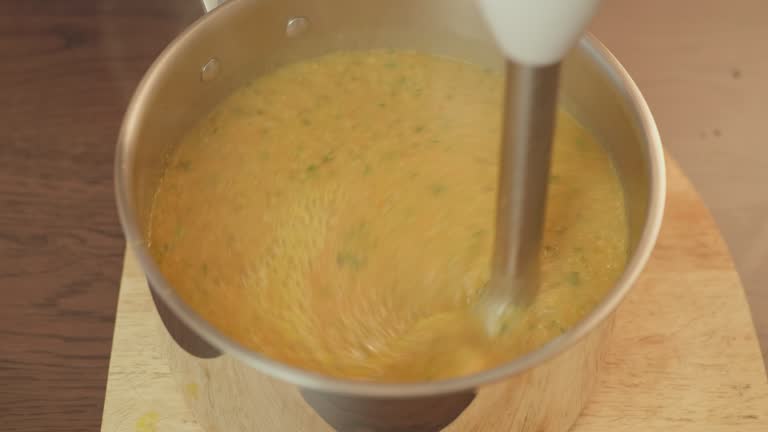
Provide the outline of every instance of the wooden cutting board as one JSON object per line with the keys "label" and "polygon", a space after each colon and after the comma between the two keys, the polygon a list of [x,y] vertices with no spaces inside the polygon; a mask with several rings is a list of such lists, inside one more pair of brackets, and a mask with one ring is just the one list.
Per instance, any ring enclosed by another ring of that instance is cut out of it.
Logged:
{"label": "wooden cutting board", "polygon": [[[662,431],[687,432],[764,432],[768,430],[768,384],[745,296],[724,242],[702,201],[674,162],[668,160],[668,197],[666,214],[659,241],[647,268],[619,311],[609,354],[597,390],[572,432],[629,432]],[[141,269],[129,250],[125,259],[102,424],[102,432],[203,432],[185,405],[182,394],[173,381],[158,346],[156,314]]]}

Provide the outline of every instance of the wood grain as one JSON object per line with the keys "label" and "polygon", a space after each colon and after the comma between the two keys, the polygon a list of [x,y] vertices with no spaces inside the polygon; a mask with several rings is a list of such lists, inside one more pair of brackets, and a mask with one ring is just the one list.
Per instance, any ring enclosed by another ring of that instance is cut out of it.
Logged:
{"label": "wood grain", "polygon": [[[651,430],[685,432],[763,432],[768,421],[768,385],[745,297],[725,246],[710,215],[693,188],[674,163],[669,163],[668,208],[659,242],[646,270],[618,311],[615,330],[598,387],[572,432],[638,432]],[[126,256],[104,414],[102,431],[121,432],[144,430],[202,431],[184,404],[184,396],[195,402],[210,396],[202,386],[186,384],[178,388],[171,377],[162,348],[167,337],[162,336],[145,280],[131,253]],[[500,411],[497,417],[482,420],[488,426],[476,432],[503,430],[492,425],[505,423],[499,418],[513,413]],[[281,421],[269,431],[280,432]],[[291,410],[292,419],[300,414]]]}
{"label": "wood grain", "polygon": [[638,84],[653,111],[666,147],[679,161],[711,210],[729,246],[745,287],[763,349],[764,359],[768,359],[768,283],[768,195],[764,192],[768,181],[768,130],[765,126],[768,77],[768,2],[761,0],[642,0],[604,0],[592,29],[620,60]]}
{"label": "wood grain", "polygon": [[[0,20],[0,224],[0,431],[95,431],[100,423],[124,244],[113,203],[112,164],[116,134],[128,96],[144,69],[177,29],[186,24],[179,17],[190,17],[197,5],[188,2],[52,0],[2,1]],[[119,49],[110,48],[108,40],[120,41]]]}

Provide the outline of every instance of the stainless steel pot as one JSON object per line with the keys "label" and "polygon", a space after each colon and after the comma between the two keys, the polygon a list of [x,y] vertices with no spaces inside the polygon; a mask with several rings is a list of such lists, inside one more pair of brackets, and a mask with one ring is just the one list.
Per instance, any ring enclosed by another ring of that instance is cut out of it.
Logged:
{"label": "stainless steel pot", "polygon": [[[631,232],[631,258],[620,280],[590,315],[561,336],[536,351],[491,370],[464,378],[411,384],[380,384],[338,379],[297,369],[264,357],[225,337],[184,304],[160,272],[144,243],[152,199],[162,172],[164,155],[197,120],[234,89],[256,76],[279,65],[339,49],[404,48],[440,54],[499,68],[504,63],[470,0],[233,0],[205,16],[176,39],[157,59],[139,86],[128,109],[120,135],[115,167],[118,209],[126,237],[146,273],[167,340],[169,364],[200,423],[210,431],[384,431],[388,432],[471,431],[565,431],[573,424],[591,393],[612,326],[615,311],[642,269],[652,249],[661,223],[665,189],[663,152],[653,119],[640,93],[618,62],[594,38],[586,37],[565,61],[560,99],[566,108],[601,140],[614,159],[624,185]],[[204,0],[210,7],[222,1]]]}

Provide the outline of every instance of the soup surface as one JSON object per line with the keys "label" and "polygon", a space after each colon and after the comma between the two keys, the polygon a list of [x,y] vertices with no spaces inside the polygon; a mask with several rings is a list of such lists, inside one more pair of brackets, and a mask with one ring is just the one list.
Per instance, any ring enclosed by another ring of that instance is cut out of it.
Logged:
{"label": "soup surface", "polygon": [[589,133],[565,112],[558,113],[541,270],[541,294],[531,308],[505,323],[501,335],[486,337],[471,307],[488,278],[492,246],[503,76],[470,64],[411,52],[368,51],[336,53],[280,68],[235,92],[189,132],[171,155],[155,199],[149,236],[151,249],[164,274],[188,304],[229,337],[272,358],[329,375],[379,381],[417,381],[459,376],[488,368],[547,343],[585,316],[619,277],[626,261],[627,229],[622,190],[609,158]]}

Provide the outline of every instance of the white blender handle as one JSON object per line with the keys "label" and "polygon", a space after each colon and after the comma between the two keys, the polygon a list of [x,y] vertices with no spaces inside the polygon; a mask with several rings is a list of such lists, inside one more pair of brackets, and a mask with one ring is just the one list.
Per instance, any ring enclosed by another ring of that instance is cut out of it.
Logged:
{"label": "white blender handle", "polygon": [[600,0],[478,0],[482,12],[502,51],[508,59],[529,66],[545,66],[560,62],[571,47],[578,41],[597,8]]}
{"label": "white blender handle", "polygon": [[227,0],[202,0],[202,4],[204,9],[206,13],[211,11],[225,2]]}
{"label": "white blender handle", "polygon": [[567,52],[579,38],[596,9],[599,0],[478,0],[480,8],[506,58],[506,79],[498,178],[495,237],[490,279],[476,307],[490,335],[498,334],[501,321],[511,306],[526,307],[536,298],[540,284],[539,259],[543,235],[549,172],[557,106],[560,65]]}

